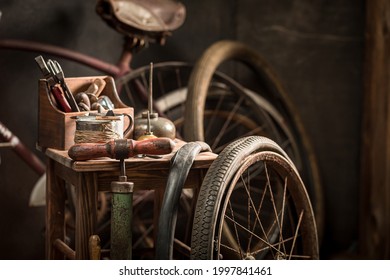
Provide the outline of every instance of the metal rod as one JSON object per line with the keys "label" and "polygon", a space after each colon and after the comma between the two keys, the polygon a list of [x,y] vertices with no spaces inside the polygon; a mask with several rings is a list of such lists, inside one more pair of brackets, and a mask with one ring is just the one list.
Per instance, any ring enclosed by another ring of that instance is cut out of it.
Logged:
{"label": "metal rod", "polygon": [[[130,69],[121,69],[117,66],[113,64],[105,62],[99,59],[71,50],[65,48],[52,45],[48,44],[40,43],[32,41],[21,40],[7,39],[2,39],[0,42],[0,48],[9,49],[38,52],[41,53],[45,53],[53,55],[74,61],[88,66],[94,69],[97,69],[103,72],[113,76],[118,76],[126,72],[130,71]],[[121,67],[127,63],[121,63]]]}
{"label": "metal rod", "polygon": [[120,176],[123,177],[121,176],[126,176],[126,170],[125,161],[124,159],[120,159]]}
{"label": "metal rod", "polygon": [[151,61],[150,65],[149,80],[149,88],[148,105],[148,109],[150,114],[154,113],[153,112],[153,107],[152,109],[153,101],[153,64]]}
{"label": "metal rod", "polygon": [[11,132],[4,124],[0,122],[0,140],[5,142],[11,144],[11,147],[25,163],[29,165],[38,175],[42,176],[45,172],[45,165],[40,159],[40,158],[27,148],[24,143],[20,141],[18,137]]}
{"label": "metal rod", "polygon": [[151,129],[150,116],[150,112],[148,109],[147,116],[147,134],[150,135],[152,134]]}

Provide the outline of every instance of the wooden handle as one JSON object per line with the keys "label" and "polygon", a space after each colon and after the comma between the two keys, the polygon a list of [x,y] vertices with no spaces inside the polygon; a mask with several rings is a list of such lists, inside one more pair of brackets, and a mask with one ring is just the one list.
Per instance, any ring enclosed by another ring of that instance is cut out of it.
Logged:
{"label": "wooden handle", "polygon": [[57,84],[58,85],[54,85],[51,89],[51,92],[59,107],[59,109],[66,113],[71,112],[72,112],[72,109],[70,105],[66,99],[62,90],[60,86]]}
{"label": "wooden handle", "polygon": [[135,155],[139,154],[160,155],[172,153],[175,143],[169,138],[156,138],[142,141],[137,141],[130,139],[122,139],[112,140],[106,143],[86,143],[73,145],[68,151],[69,157],[76,161],[89,160],[104,157],[108,157],[118,159],[123,159],[135,156]]}
{"label": "wooden handle", "polygon": [[93,84],[96,85],[97,88],[95,92],[94,90],[94,94],[96,97],[100,97],[99,96],[105,87],[106,85],[106,81],[100,78],[98,78],[94,80]]}
{"label": "wooden handle", "polygon": [[99,236],[97,235],[91,235],[89,239],[89,252],[90,260],[100,260],[101,258],[101,241]]}

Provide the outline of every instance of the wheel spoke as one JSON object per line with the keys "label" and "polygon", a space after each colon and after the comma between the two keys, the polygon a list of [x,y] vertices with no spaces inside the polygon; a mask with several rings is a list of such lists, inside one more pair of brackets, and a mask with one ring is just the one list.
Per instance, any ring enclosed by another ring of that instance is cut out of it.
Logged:
{"label": "wheel spoke", "polygon": [[[205,135],[209,135],[210,132],[213,127],[213,125],[216,119],[217,115],[220,111],[220,109],[223,103],[224,97],[225,99],[225,94],[221,94],[219,98],[215,109],[212,111],[210,119],[208,119],[208,123],[206,128],[205,131]],[[205,111],[206,113],[206,110]]]}
{"label": "wheel spoke", "polygon": [[248,233],[254,237],[268,245],[271,248],[280,253],[283,253],[279,251],[277,247],[276,247],[272,244],[266,240],[265,240],[252,231],[246,228],[246,227],[235,221],[231,218],[227,216],[224,217],[226,218],[236,225],[244,231]]}
{"label": "wheel spoke", "polygon": [[[278,213],[276,208],[275,201],[273,194],[272,188],[268,171],[267,165],[265,162],[264,166],[265,165],[266,172],[268,185],[270,196],[270,200],[271,200],[274,213],[278,228],[279,228],[279,236],[281,240],[279,241],[282,241],[283,237],[281,233],[282,231],[282,226],[280,222]],[[287,249],[283,248],[285,252],[285,250]],[[284,242],[281,243],[284,245]],[[283,212],[282,215],[284,215]]]}
{"label": "wheel spoke", "polygon": [[[134,107],[135,103],[136,104],[132,94],[131,93],[131,89],[130,91],[129,85],[130,84],[126,83],[122,85],[122,88],[124,88],[126,95],[129,100],[130,104],[128,104]],[[137,82],[137,81],[138,80],[134,81]]]}
{"label": "wheel spoke", "polygon": [[[311,259],[311,256],[307,255],[302,255],[290,254],[289,256],[290,258],[301,259]],[[258,255],[258,254],[263,252],[271,248],[267,247],[264,247],[262,248],[251,252],[251,255]],[[286,238],[282,241],[285,243],[287,243],[291,241],[296,237],[294,236],[295,237]],[[272,245],[277,246],[279,247],[280,243],[281,242],[279,242]]]}
{"label": "wheel spoke", "polygon": [[292,254],[295,247],[296,241],[296,240],[298,236],[299,231],[303,216],[304,212],[304,210],[302,210],[299,216],[299,218],[295,233],[293,243],[291,247],[291,250],[289,255],[289,259],[291,259]]}
{"label": "wheel spoke", "polygon": [[228,207],[229,205],[230,212],[232,217],[231,217],[233,222],[234,230],[236,238],[237,241],[240,254],[241,258],[243,256],[241,246],[240,240],[237,228],[237,224],[238,224],[235,219],[234,214],[234,212],[230,201],[229,199]]}
{"label": "wheel spoke", "polygon": [[[230,139],[233,141],[239,139],[239,138],[254,135],[261,135],[261,131],[262,132],[264,127],[262,126],[261,126],[250,130],[243,134],[239,136],[235,139]],[[213,148],[213,151],[218,154],[219,153],[230,143],[228,142],[224,144]],[[237,127],[242,124],[238,123],[240,122],[237,122],[232,126]],[[227,129],[226,134],[230,131],[232,131],[232,129]],[[211,139],[210,140],[211,142]]]}
{"label": "wheel spoke", "polygon": [[177,67],[178,68],[175,68],[176,79],[177,83],[177,88],[182,88],[184,86],[181,78],[182,77],[181,70],[181,69]]}
{"label": "wheel spoke", "polygon": [[284,214],[286,198],[287,184],[287,176],[285,179],[283,194],[282,206],[281,217],[281,223],[279,239],[280,243],[282,243],[283,237],[283,232],[284,216],[285,216]]}
{"label": "wheel spoke", "polygon": [[137,248],[140,244],[144,242],[148,244],[149,247],[151,247],[153,246],[153,242],[151,238],[149,236],[151,233],[154,227],[153,228],[153,224],[151,225],[145,229],[142,224],[139,227],[139,229],[143,231],[143,234],[134,242],[133,247],[133,248]]}
{"label": "wheel spoke", "polygon": [[[245,180],[244,180],[241,175],[240,181],[241,180],[244,186],[244,188],[247,194],[248,202],[248,228],[249,230],[250,228],[253,232],[257,224],[258,221],[259,223],[261,228],[262,228],[264,236],[268,239],[268,235],[266,234],[264,229],[262,225],[261,224],[261,220],[259,216],[260,208],[261,210],[262,202],[264,201],[265,193],[266,192],[264,192],[257,211],[254,212],[256,218],[253,225],[253,228],[251,229],[250,224],[249,222],[250,218],[250,214],[249,209],[251,208],[256,209],[255,205],[252,199],[250,192],[250,185],[248,188],[249,180],[248,178],[248,184],[246,184]],[[253,235],[250,235],[248,244],[247,248],[247,252],[251,251],[250,250],[250,247]],[[248,168],[248,172],[249,174],[249,170]]]}
{"label": "wheel spoke", "polygon": [[[249,169],[247,169],[247,181],[249,186],[248,188],[242,175],[241,178],[242,182],[243,180],[244,187],[247,191],[248,195],[247,202],[247,228],[251,229],[251,218],[252,200],[250,194],[251,187],[249,179]],[[248,252],[250,251],[251,239],[252,238],[250,238],[248,243],[246,252]],[[249,188],[249,191],[248,189]]]}
{"label": "wheel spoke", "polygon": [[228,117],[226,119],[222,127],[217,136],[214,140],[213,145],[212,143],[211,147],[213,150],[217,146],[225,132],[226,129],[239,108],[240,108],[241,103],[244,101],[244,97],[242,95],[235,105],[233,109],[230,113]]}
{"label": "wheel spoke", "polygon": [[[254,231],[257,225],[258,222],[262,232],[262,233],[265,237],[267,239],[266,243],[269,243],[268,237],[268,233],[266,232],[260,219],[259,214],[263,204],[267,190],[266,185],[264,188],[265,191],[263,193],[256,211],[254,213],[256,218],[254,222],[253,227],[251,231]],[[256,209],[256,207],[253,201],[250,193],[246,184],[243,182],[244,183],[244,187],[246,191],[251,204],[252,209]],[[251,234],[249,237],[248,248],[247,252],[249,252],[250,245],[252,241],[252,237],[255,236]],[[249,227],[248,227],[249,229],[251,228]]]}
{"label": "wheel spoke", "polygon": [[[293,240],[295,238],[293,237],[288,237],[290,238],[286,238],[282,241],[281,242],[279,241],[275,243],[273,243],[273,246],[277,246],[279,254],[283,252],[279,250],[280,246],[280,245],[283,241],[283,243],[288,243],[288,242]],[[255,255],[264,251],[270,249],[270,247],[263,247],[252,251],[251,253],[254,255]]]}
{"label": "wheel spoke", "polygon": [[[221,241],[219,245],[225,248],[229,248],[230,250],[234,252],[240,257],[242,256],[241,249],[240,245],[237,243],[236,239],[233,235],[231,231],[229,226],[225,223],[223,225],[222,232],[224,237],[226,238],[227,244],[223,244]],[[226,245],[229,244],[230,246]]]}

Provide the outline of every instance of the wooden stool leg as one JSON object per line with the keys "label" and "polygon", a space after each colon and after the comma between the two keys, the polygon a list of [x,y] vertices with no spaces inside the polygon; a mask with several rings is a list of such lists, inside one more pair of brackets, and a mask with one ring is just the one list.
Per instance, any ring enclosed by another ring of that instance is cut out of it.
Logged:
{"label": "wooden stool leg", "polygon": [[96,229],[97,205],[97,177],[96,173],[86,173],[88,172],[79,175],[79,184],[76,188],[77,195],[76,212],[75,246],[76,255],[76,259],[89,259],[89,239]]}
{"label": "wooden stool leg", "polygon": [[65,205],[66,195],[65,186],[65,182],[55,175],[55,161],[49,159],[47,166],[46,198],[46,259],[64,259],[64,255],[60,252],[54,247],[54,242],[58,239],[64,241],[65,235],[65,223],[64,219]]}

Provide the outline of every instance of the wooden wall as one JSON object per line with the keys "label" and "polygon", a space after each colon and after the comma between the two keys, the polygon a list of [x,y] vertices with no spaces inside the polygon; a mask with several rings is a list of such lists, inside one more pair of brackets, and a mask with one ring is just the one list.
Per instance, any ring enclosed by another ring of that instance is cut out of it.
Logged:
{"label": "wooden wall", "polygon": [[372,259],[390,259],[390,253],[390,150],[389,146],[390,128],[390,79],[390,40],[389,36],[390,26],[390,2],[383,0],[367,1],[366,16],[366,36],[364,86],[362,143],[361,179],[360,237],[361,251],[362,255]]}

